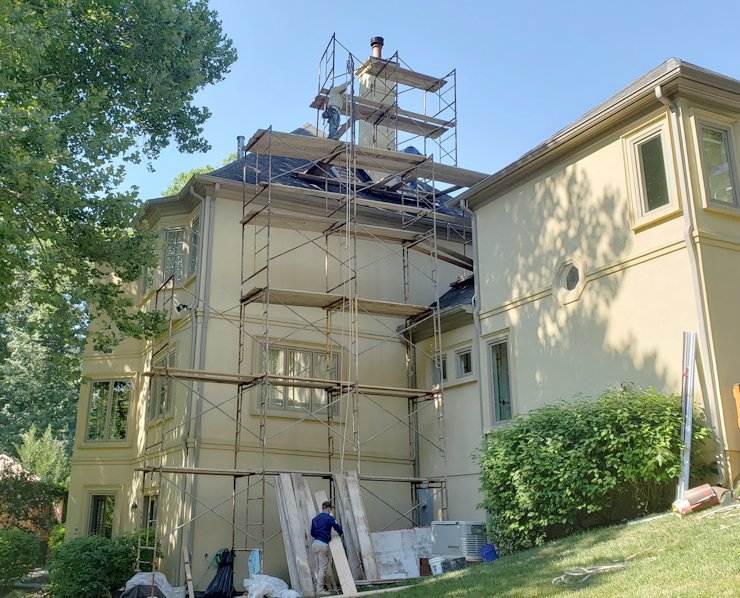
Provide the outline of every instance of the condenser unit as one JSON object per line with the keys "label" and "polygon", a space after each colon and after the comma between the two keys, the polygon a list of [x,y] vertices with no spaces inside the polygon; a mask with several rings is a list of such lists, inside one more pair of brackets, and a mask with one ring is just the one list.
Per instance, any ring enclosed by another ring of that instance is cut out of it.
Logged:
{"label": "condenser unit", "polygon": [[470,561],[481,560],[480,548],[487,544],[486,537],[486,526],[484,522],[470,521],[432,521],[432,554],[446,558],[455,558],[464,557]]}

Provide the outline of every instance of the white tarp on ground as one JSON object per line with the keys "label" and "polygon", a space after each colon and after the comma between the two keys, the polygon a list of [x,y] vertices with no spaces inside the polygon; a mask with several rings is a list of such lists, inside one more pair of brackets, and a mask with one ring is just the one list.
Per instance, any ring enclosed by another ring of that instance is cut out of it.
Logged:
{"label": "white tarp on ground", "polygon": [[431,527],[414,528],[371,533],[372,541],[380,576],[380,579],[410,578],[419,577],[419,558],[428,558],[432,556],[431,551],[432,546]]}
{"label": "white tarp on ground", "polygon": [[121,594],[120,598],[140,598],[149,597],[153,595],[159,598],[174,598],[175,594],[165,575],[160,572],[141,572],[136,574],[126,582],[125,591]]}

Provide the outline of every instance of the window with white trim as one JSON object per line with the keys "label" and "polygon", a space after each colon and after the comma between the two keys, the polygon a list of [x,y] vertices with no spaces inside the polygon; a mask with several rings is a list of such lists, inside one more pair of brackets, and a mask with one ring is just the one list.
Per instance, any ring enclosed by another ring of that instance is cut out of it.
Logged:
{"label": "window with white trim", "polygon": [[131,380],[105,380],[105,381],[92,381],[88,409],[86,441],[122,441],[126,439],[131,398]]}
{"label": "window with white trim", "polygon": [[456,352],[457,372],[457,378],[464,377],[471,375],[473,371],[472,352],[470,348],[459,351]]}
{"label": "window with white trim", "polygon": [[705,192],[707,201],[724,206],[738,207],[738,200],[735,181],[736,177],[734,169],[731,128],[712,123],[700,122],[699,127],[699,141]]}
{"label": "window with white trim", "polygon": [[[280,376],[326,380],[339,380],[339,355],[336,353],[297,347],[289,347],[270,345],[267,354],[267,373]],[[327,409],[327,393],[325,389],[271,383],[267,388],[267,406],[269,410],[298,415],[308,412],[326,415]],[[333,403],[330,408],[332,416],[338,413],[338,403]]]}
{"label": "window with white trim", "polygon": [[439,356],[438,361],[432,363],[432,383],[434,387],[442,382],[447,380],[447,356],[443,354]]}
{"label": "window with white trim", "polygon": [[188,274],[189,276],[194,274],[196,270],[200,240],[200,221],[198,217],[192,222],[189,250],[189,261]]}
{"label": "window with white trim", "polygon": [[512,418],[511,382],[509,356],[508,339],[504,338],[495,341],[489,344],[491,372],[492,380],[492,408],[493,418],[495,422],[505,421]]}
{"label": "window with white trim", "polygon": [[665,117],[650,123],[642,129],[623,138],[625,148],[634,209],[634,224],[639,225],[674,213],[678,209],[675,172],[673,161],[673,151],[669,128]]}
{"label": "window with white trim", "polygon": [[163,266],[162,270],[163,274],[163,282],[168,280],[172,275],[177,283],[182,282],[184,275],[183,269],[185,252],[185,228],[173,228],[165,230],[165,244]]}
{"label": "window with white trim", "polygon": [[114,519],[116,502],[116,496],[113,494],[96,494],[91,496],[89,525],[88,530],[88,535],[99,535],[108,538],[112,537]]}

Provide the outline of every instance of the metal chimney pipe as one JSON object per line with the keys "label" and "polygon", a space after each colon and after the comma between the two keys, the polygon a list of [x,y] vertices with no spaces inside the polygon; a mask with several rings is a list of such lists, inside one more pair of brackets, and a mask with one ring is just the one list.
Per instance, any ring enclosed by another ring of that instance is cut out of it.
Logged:
{"label": "metal chimney pipe", "polygon": [[370,43],[372,51],[372,56],[376,58],[382,58],[382,50],[384,43],[384,38],[379,36],[371,38]]}
{"label": "metal chimney pipe", "polygon": [[243,157],[244,149],[245,137],[246,136],[241,135],[237,136],[237,159],[239,159]]}

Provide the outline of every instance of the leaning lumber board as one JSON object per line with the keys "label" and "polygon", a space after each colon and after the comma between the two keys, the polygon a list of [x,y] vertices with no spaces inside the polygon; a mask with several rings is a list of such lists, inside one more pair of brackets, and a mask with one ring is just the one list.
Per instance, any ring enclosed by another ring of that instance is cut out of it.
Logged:
{"label": "leaning lumber board", "polygon": [[[313,557],[311,546],[313,539],[310,534],[310,529],[313,518],[322,510],[316,507],[312,493],[307,480],[300,474],[294,474],[298,477],[305,499],[307,515],[307,537],[309,554]],[[331,566],[327,572],[325,578],[326,584],[329,590],[334,591],[337,587],[337,583]],[[316,567],[315,558],[311,565]],[[294,485],[296,483],[294,478]]]}
{"label": "leaning lumber board", "polygon": [[[332,529],[331,534],[330,549],[339,580],[340,586],[344,595],[357,593],[357,590],[342,542],[337,532]],[[318,491],[314,495],[318,505],[329,499],[324,491]]]}
{"label": "leaning lumber board", "polygon": [[283,484],[278,476],[275,480],[275,487],[279,516],[282,530],[288,568],[292,589],[299,589],[301,586],[301,581],[296,562],[293,550],[293,544],[289,532],[289,522],[285,505]]}
{"label": "leaning lumber board", "polygon": [[348,559],[354,579],[366,579],[360,555],[359,546],[356,527],[355,527],[351,501],[350,502],[345,475],[340,473],[333,474],[335,492],[338,499],[338,504],[340,517],[340,521],[343,527],[345,544],[347,548]]}
{"label": "leaning lumber board", "polygon": [[311,521],[316,514],[313,507],[313,500],[311,496],[310,491],[306,492],[306,482],[302,475],[297,473],[291,474],[292,483],[298,509],[297,514],[301,524],[301,530],[304,544],[307,552],[310,571],[313,572],[316,570],[316,560],[311,550],[311,546],[313,539],[310,534]]}
{"label": "leaning lumber board", "polygon": [[364,571],[367,579],[378,579],[379,575],[368,523],[360,490],[359,480],[356,472],[351,471],[347,473],[346,479],[349,496],[352,506],[354,519],[357,530],[357,534]]}
{"label": "leaning lumber board", "polygon": [[[302,527],[292,481],[290,474],[279,474],[282,485],[285,510],[289,524],[288,537],[293,546],[293,553],[300,582],[300,591],[306,596],[313,596],[315,593],[311,570],[309,565],[308,554],[305,543],[305,533]],[[283,527],[283,536],[286,537],[286,529]]]}

